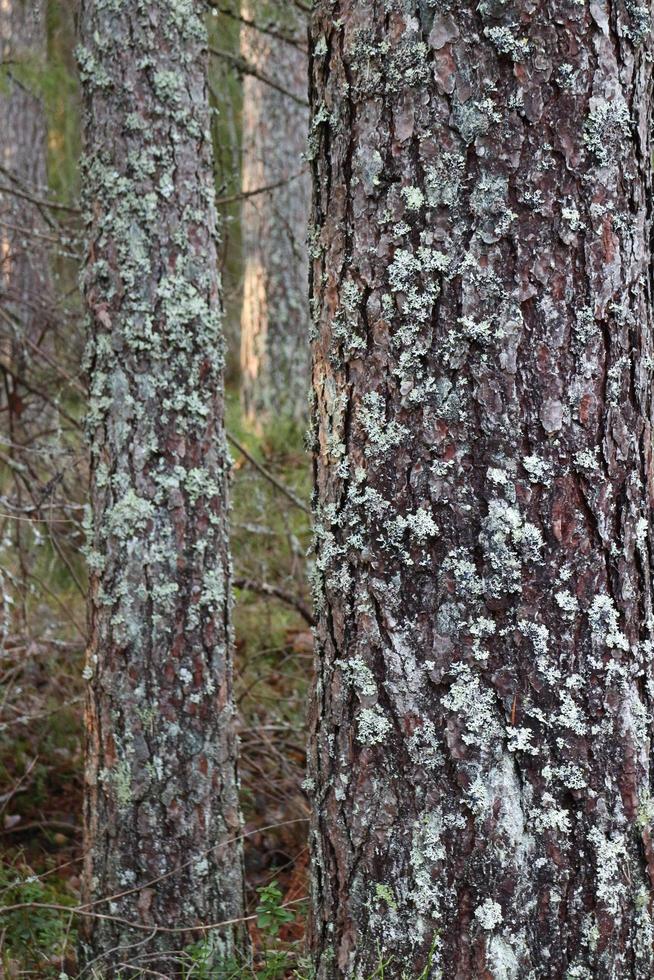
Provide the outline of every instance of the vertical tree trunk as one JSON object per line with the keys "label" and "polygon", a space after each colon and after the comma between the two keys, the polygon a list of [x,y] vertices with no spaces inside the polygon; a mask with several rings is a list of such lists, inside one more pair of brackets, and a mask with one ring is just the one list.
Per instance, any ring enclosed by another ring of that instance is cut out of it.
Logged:
{"label": "vertical tree trunk", "polygon": [[[37,68],[42,67],[46,54],[45,3],[41,0],[5,0],[0,17],[0,59],[2,66],[0,81],[0,181],[8,189],[39,198],[45,195],[47,186],[46,153],[47,126],[42,102],[26,79]],[[47,323],[50,276],[44,243],[38,236],[48,230],[39,208],[24,197],[0,191],[0,285],[4,309],[14,324],[14,350],[27,347],[25,337],[34,342]],[[8,329],[5,321],[2,332]]]}
{"label": "vertical tree trunk", "polygon": [[[49,258],[45,237],[49,231],[41,209],[28,198],[43,198],[47,192],[47,126],[44,107],[33,85],[34,70],[43,66],[47,50],[45,0],[5,0],[0,11],[0,183],[8,190],[0,192],[0,305],[3,315],[0,321],[0,352],[11,370],[3,373],[7,407],[7,430],[10,445],[5,447],[9,456],[17,462],[16,472],[25,471],[20,447],[26,443],[36,421],[44,429],[43,401],[28,395],[17,379],[25,377],[34,358],[32,346],[42,344],[50,325],[52,296]],[[16,630],[25,632],[29,584],[31,528],[21,521],[14,521],[12,531],[20,578],[13,607]],[[21,478],[15,481],[16,503],[21,506],[25,489]]]}
{"label": "vertical tree trunk", "polygon": [[[243,97],[243,161],[242,184],[244,193],[281,183],[277,188],[243,201],[242,226],[245,268],[241,332],[242,403],[251,422],[261,425],[277,417],[302,423],[307,413],[309,378],[309,313],[307,293],[308,260],[306,242],[310,194],[309,173],[292,180],[303,170],[309,112],[301,102],[307,98],[307,60],[301,18],[280,4],[278,33],[297,36],[297,45],[251,27],[241,27],[241,51],[247,62],[269,79],[296,97],[297,101],[251,75],[245,75]],[[249,0],[241,5],[245,20],[255,20],[258,7]]]}
{"label": "vertical tree trunk", "polygon": [[[236,918],[243,912],[243,886],[232,694],[229,549],[226,529],[228,460],[223,429],[221,299],[216,260],[216,225],[206,73],[206,39],[200,0],[137,2],[133,0],[81,0],[79,60],[86,112],[85,196],[90,225],[90,242],[83,284],[90,321],[89,347],[93,525],[89,533],[91,639],[86,672],[89,677],[85,884],[87,897],[106,918],[86,920],[83,938],[84,960],[105,976],[133,976],[120,962],[176,977],[181,972],[175,952],[204,935],[193,927]],[[210,933],[215,959],[232,954],[240,942],[242,926],[229,924]]]}
{"label": "vertical tree trunk", "polygon": [[338,6],[319,0],[312,21],[312,78],[316,245],[312,284],[316,318],[313,378],[316,399],[317,593],[320,615],[312,761],[316,797],[313,941],[318,978],[368,976],[384,961],[386,978],[648,978],[652,976],[653,816],[650,763],[653,700],[651,568],[652,322],[651,187],[652,45],[650,7],[625,0],[496,0],[426,3],[403,0],[345,0]]}

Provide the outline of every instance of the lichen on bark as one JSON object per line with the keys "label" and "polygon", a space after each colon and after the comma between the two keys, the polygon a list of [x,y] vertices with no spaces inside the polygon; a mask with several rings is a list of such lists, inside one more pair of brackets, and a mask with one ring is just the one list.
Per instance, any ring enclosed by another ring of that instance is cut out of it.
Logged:
{"label": "lichen on bark", "polygon": [[313,13],[311,78],[313,179],[312,282],[318,639],[310,775],[314,789],[312,945],[319,979],[368,976],[385,961],[385,976],[531,978],[650,977],[653,973],[651,904],[654,875],[650,805],[652,710],[651,500],[652,275],[651,228],[652,11],[623,0],[520,0],[417,3],[410,0],[318,0]]}
{"label": "lichen on bark", "polygon": [[223,427],[223,353],[221,296],[216,257],[217,236],[206,69],[207,42],[200,0],[82,0],[78,60],[86,111],[85,197],[89,254],[81,277],[89,318],[87,361],[91,393],[87,423],[91,447],[92,476],[88,550],[91,571],[87,725],[85,893],[102,917],[83,920],[81,961],[101,975],[133,975],[143,966],[169,976],[181,975],[179,950],[206,934],[195,927],[227,921],[210,933],[215,959],[234,954],[243,937],[243,927],[232,921],[243,914],[243,881],[231,669],[230,564],[227,525],[228,454]]}

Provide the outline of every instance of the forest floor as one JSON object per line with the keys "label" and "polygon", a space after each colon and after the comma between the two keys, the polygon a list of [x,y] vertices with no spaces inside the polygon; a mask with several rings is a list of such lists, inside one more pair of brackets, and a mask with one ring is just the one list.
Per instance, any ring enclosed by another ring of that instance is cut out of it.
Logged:
{"label": "forest floor", "polygon": [[[306,702],[312,667],[312,641],[306,555],[310,540],[309,514],[291,501],[248,458],[231,445],[234,464],[231,492],[232,546],[236,587],[234,607],[236,690],[240,722],[242,798],[249,911],[257,916],[249,924],[255,952],[255,966],[234,969],[233,977],[275,980],[300,975],[307,891],[307,802],[301,786],[305,775]],[[9,977],[76,978],[76,907],[79,902],[81,857],[83,659],[85,626],[84,562],[74,533],[62,562],[62,549],[45,534],[31,551],[30,588],[17,605],[5,585],[5,604],[11,603],[11,626],[0,648],[0,974]],[[244,426],[236,396],[228,397],[227,429],[268,473],[288,487],[308,507],[310,491],[310,464],[299,433],[274,429],[258,438]],[[189,950],[184,977],[209,978],[201,946]],[[10,583],[20,578],[19,558],[15,566],[2,569]]]}

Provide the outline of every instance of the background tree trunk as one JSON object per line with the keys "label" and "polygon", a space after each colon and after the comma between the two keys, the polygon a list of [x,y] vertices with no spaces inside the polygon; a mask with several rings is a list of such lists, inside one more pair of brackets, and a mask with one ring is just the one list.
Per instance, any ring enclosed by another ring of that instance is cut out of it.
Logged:
{"label": "background tree trunk", "polygon": [[[14,483],[17,505],[21,505],[24,498],[25,458],[21,459],[21,451],[35,425],[47,429],[43,402],[28,395],[18,379],[24,378],[34,358],[33,347],[48,342],[48,330],[52,323],[52,296],[49,253],[46,243],[49,229],[42,209],[30,199],[47,197],[47,123],[43,104],[35,88],[35,77],[47,54],[45,3],[41,0],[7,0],[0,13],[0,183],[6,190],[0,192],[0,351],[10,369],[3,374],[8,412],[7,425],[9,444],[3,448],[21,475]],[[12,613],[18,629],[26,629],[29,584],[31,528],[21,521],[14,521],[12,533],[20,577]]]}
{"label": "background tree trunk", "polygon": [[653,703],[651,571],[652,209],[651,164],[652,46],[650,4],[603,0],[588,5],[566,0],[406,3],[402,0],[345,0],[335,21],[332,2],[318,0],[311,30],[316,262],[314,266],[317,527],[318,679],[315,695],[312,767],[315,786],[313,944],[319,978],[367,976],[384,961],[386,977],[479,978],[652,977],[653,848],[650,756]]}
{"label": "background tree trunk", "polygon": [[[243,85],[243,159],[242,188],[245,193],[282,182],[276,189],[244,200],[242,214],[244,262],[244,291],[241,321],[241,382],[244,408],[249,419],[260,426],[279,417],[302,423],[307,415],[309,376],[309,312],[307,294],[308,261],[306,240],[311,185],[308,172],[293,180],[304,168],[309,109],[305,107],[307,84],[306,24],[287,4],[272,5],[266,11],[273,16],[273,32],[297,38],[296,45],[258,29],[241,25],[241,53],[251,66],[296,98],[298,102],[250,74],[245,75]],[[268,23],[258,5],[248,0],[242,4],[243,19],[253,21],[262,17],[262,25]]]}
{"label": "background tree trunk", "polygon": [[[173,977],[181,972],[177,950],[205,935],[193,926],[233,919],[243,914],[243,885],[232,695],[229,549],[226,528],[228,461],[223,428],[221,301],[216,261],[216,224],[206,77],[206,37],[200,0],[149,2],[81,0],[79,60],[86,110],[85,197],[90,225],[90,241],[83,285],[90,321],[89,347],[93,525],[89,532],[91,638],[86,671],[89,676],[85,895],[107,919],[86,919],[83,937],[83,962],[108,976],[132,976],[139,966]],[[238,948],[243,926],[228,923],[210,934],[216,961]]]}
{"label": "background tree trunk", "polygon": [[[3,5],[0,23],[0,61],[2,65],[0,86],[0,185],[39,198],[47,195],[46,145],[47,127],[43,104],[29,80],[42,65],[46,56],[45,4],[40,0],[9,0]],[[43,241],[38,236],[48,231],[41,209],[24,197],[0,191],[0,275],[3,309],[15,324],[15,347],[26,348],[25,335],[34,342],[48,323],[50,290],[49,266]],[[6,332],[6,320],[1,328]]]}

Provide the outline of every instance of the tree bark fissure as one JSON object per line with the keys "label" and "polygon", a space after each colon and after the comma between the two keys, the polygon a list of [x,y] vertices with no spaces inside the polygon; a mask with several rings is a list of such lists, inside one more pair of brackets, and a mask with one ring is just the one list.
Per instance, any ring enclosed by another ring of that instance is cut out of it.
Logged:
{"label": "tree bark fissure", "polygon": [[652,892],[654,880],[650,754],[653,703],[651,570],[653,299],[651,238],[652,10],[627,0],[520,0],[420,3],[407,0],[318,0],[312,22],[310,154],[314,173],[313,273],[318,674],[314,697],[311,772],[315,792],[313,945],[318,978],[368,976],[385,961],[386,977],[643,978],[652,976]]}
{"label": "tree bark fissure", "polygon": [[[87,356],[90,376],[89,430],[92,460],[92,523],[87,538],[91,573],[87,771],[85,891],[95,908],[124,920],[87,919],[82,934],[83,962],[103,975],[114,976],[120,964],[181,976],[180,949],[204,935],[193,927],[240,917],[244,906],[231,662],[230,563],[227,523],[228,454],[223,424],[223,349],[221,296],[216,254],[217,233],[206,73],[207,44],[202,3],[193,1],[82,0],[78,58],[86,108],[85,198],[89,225],[88,256],[82,278],[90,325]],[[236,953],[245,928],[237,922],[210,933],[216,961]],[[159,933],[156,927],[188,927],[186,932]]]}

